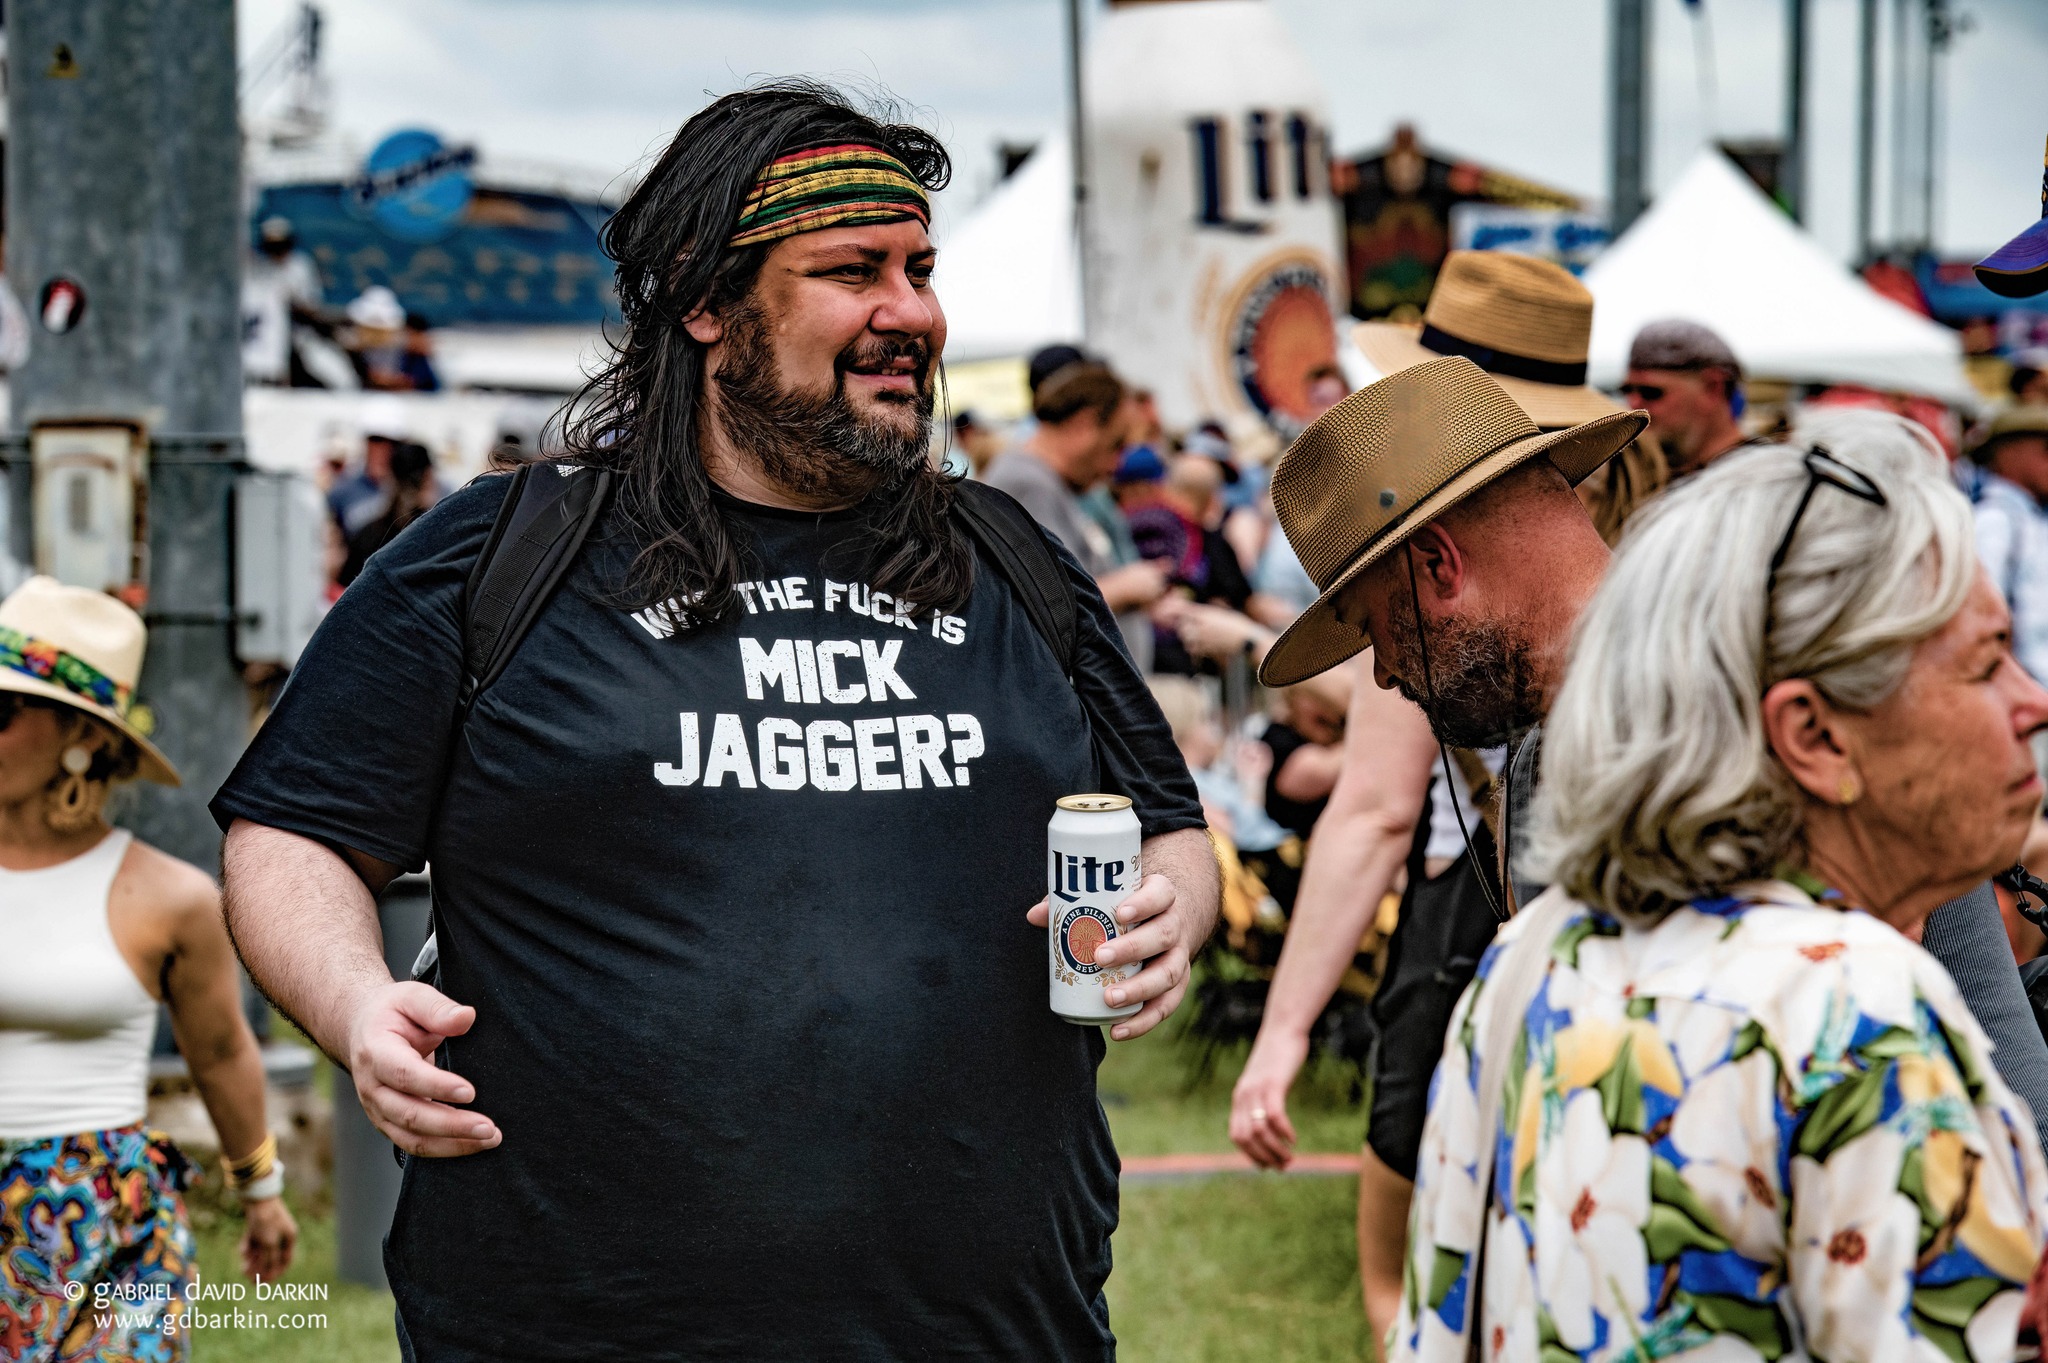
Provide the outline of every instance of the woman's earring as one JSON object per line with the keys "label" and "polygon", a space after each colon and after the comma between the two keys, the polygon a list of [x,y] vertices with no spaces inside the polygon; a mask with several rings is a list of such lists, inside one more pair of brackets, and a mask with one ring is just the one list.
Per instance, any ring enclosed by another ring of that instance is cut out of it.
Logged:
{"label": "woman's earring", "polygon": [[52,787],[45,812],[46,823],[57,833],[83,832],[98,819],[106,792],[104,783],[96,783],[86,779],[94,758],[92,751],[82,745],[70,745],[63,752],[59,761],[66,774]]}
{"label": "woman's earring", "polygon": [[1853,774],[1845,774],[1841,779],[1837,792],[1839,804],[1844,807],[1851,806],[1859,800],[1863,792],[1860,784]]}

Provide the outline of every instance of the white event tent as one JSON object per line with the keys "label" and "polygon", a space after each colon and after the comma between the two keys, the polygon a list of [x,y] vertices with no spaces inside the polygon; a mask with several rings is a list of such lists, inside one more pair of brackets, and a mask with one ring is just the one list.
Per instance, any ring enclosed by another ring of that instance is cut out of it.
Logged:
{"label": "white event tent", "polygon": [[1751,375],[1790,382],[1849,384],[1929,396],[1970,407],[1979,401],[1964,374],[1959,334],[1879,295],[1833,258],[1720,153],[1704,149],[1644,215],[1587,270],[1583,280],[1596,298],[1589,378],[1598,386],[1613,388],[1624,378],[1628,345],[1643,323],[1681,317],[1705,324],[1725,338]]}
{"label": "white event tent", "polygon": [[1075,341],[1082,332],[1068,138],[1063,132],[1044,138],[1023,165],[965,219],[938,239],[939,263],[934,283],[948,320],[947,360],[958,363],[1024,356],[1050,343]]}

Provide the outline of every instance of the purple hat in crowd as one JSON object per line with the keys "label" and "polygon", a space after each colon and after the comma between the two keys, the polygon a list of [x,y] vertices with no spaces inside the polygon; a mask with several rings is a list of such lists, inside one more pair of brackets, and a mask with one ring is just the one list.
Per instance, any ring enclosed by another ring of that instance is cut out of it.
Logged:
{"label": "purple hat in crowd", "polygon": [[1984,286],[2000,296],[2015,298],[2028,297],[2048,291],[2048,156],[2044,156],[2042,195],[2042,218],[1974,266],[1974,273]]}

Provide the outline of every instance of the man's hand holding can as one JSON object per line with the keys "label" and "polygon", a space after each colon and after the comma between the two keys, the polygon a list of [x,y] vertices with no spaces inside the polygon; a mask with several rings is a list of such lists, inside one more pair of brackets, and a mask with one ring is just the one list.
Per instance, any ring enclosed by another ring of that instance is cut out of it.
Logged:
{"label": "man's hand holding can", "polygon": [[[1154,869],[1112,911],[1122,932],[1095,949],[1094,960],[1104,966],[1136,962],[1144,963],[1136,977],[1108,987],[1103,998],[1112,1007],[1141,1002],[1140,1012],[1111,1024],[1109,1034],[1113,1040],[1132,1040],[1152,1030],[1175,1011],[1187,991],[1193,955],[1212,931],[1220,906],[1220,873],[1205,829],[1186,829],[1145,840],[1143,847],[1143,864]],[[1048,905],[1043,899],[1029,910],[1027,921],[1043,929],[1048,923]]]}

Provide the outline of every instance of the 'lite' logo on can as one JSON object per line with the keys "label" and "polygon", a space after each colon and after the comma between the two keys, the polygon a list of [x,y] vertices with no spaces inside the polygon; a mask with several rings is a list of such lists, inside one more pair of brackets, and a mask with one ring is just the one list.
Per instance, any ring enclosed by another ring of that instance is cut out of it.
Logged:
{"label": "'lite' logo on can", "polygon": [[1047,962],[1051,1011],[1058,1018],[1079,1025],[1098,1025],[1134,1015],[1143,1005],[1136,1001],[1108,1003],[1106,989],[1129,982],[1140,971],[1142,962],[1103,962],[1098,955],[1106,943],[1123,935],[1112,913],[1141,883],[1142,838],[1140,825],[1127,797],[1105,794],[1082,794],[1060,798],[1048,827]]}
{"label": "'lite' logo on can", "polygon": [[1106,911],[1092,906],[1078,906],[1069,910],[1062,916],[1059,934],[1060,951],[1070,968],[1083,975],[1094,975],[1102,969],[1095,961],[1096,950],[1118,934],[1115,923]]}

